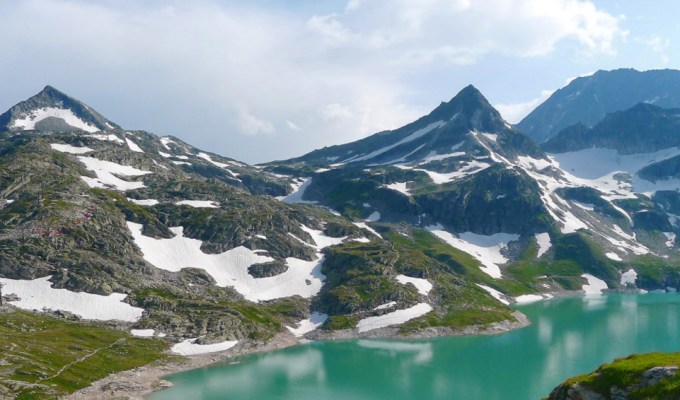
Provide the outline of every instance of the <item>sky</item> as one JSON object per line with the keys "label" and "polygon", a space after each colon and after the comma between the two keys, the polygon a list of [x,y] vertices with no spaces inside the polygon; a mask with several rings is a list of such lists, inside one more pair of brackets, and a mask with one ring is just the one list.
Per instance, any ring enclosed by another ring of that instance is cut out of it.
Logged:
{"label": "sky", "polygon": [[509,122],[516,123],[571,78],[598,71],[621,68],[650,69],[679,68],[680,2],[673,0],[289,0],[194,0],[190,1],[134,0],[0,0],[0,110],[5,110],[50,85],[82,101],[124,128],[145,130],[161,136],[173,135],[201,149],[254,164],[299,156],[317,148],[354,141],[383,130],[394,129],[418,119],[471,83],[478,88]]}

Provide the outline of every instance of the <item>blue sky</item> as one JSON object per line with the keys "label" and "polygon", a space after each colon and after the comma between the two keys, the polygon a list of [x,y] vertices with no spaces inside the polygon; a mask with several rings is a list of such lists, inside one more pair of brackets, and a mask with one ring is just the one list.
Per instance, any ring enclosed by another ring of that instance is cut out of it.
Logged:
{"label": "blue sky", "polygon": [[239,1],[235,0],[163,1],[7,0],[0,2],[0,53],[0,109],[4,110],[50,84],[83,101],[126,129],[142,129],[161,135],[173,135],[206,150],[252,163],[293,157],[324,146],[353,141],[382,130],[396,128],[423,115],[470,83],[477,87],[513,124],[571,78],[601,69],[634,68],[641,70],[678,67],[677,50],[680,3],[674,1],[554,0],[423,0]]}

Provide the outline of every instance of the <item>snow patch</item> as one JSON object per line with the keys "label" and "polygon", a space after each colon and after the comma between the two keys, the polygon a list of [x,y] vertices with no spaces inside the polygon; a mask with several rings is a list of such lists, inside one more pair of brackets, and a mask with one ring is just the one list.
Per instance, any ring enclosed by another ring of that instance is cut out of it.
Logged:
{"label": "snow patch", "polygon": [[668,241],[665,242],[665,245],[670,248],[673,248],[675,245],[676,238],[676,234],[672,232],[663,232],[666,237],[667,237]]}
{"label": "snow patch", "polygon": [[372,228],[367,225],[367,224],[363,222],[359,223],[353,222],[354,225],[360,228],[365,229],[377,236],[383,239],[381,235],[376,231]]}
{"label": "snow patch", "polygon": [[544,299],[542,296],[533,294],[529,294],[525,295],[522,295],[515,298],[516,303],[520,304],[533,302],[540,301]]}
{"label": "snow patch", "polygon": [[[177,272],[185,268],[202,268],[215,279],[217,285],[221,287],[231,286],[248,300],[255,302],[299,295],[304,298],[309,298],[319,293],[326,277],[321,272],[323,261],[323,254],[317,252],[317,260],[307,261],[294,258],[285,259],[289,270],[276,276],[263,278],[253,278],[247,271],[251,265],[273,261],[272,258],[260,255],[256,252],[241,246],[219,254],[206,254],[201,251],[202,241],[183,236],[183,227],[169,228],[176,236],[170,239],[156,239],[142,235],[143,225],[130,222],[126,222],[135,242],[140,249],[145,260],[159,269]],[[329,238],[319,232],[310,229],[317,244],[308,246],[320,249],[328,245],[339,243],[346,238]]]}
{"label": "snow patch", "polygon": [[49,117],[52,117],[61,119],[67,124],[75,128],[91,133],[100,131],[100,129],[86,122],[79,118],[69,109],[47,107],[40,109],[34,110],[30,112],[23,113],[22,118],[15,120],[13,125],[9,128],[18,128],[22,130],[31,130],[35,129],[35,125],[39,122]]}
{"label": "snow patch", "polygon": [[538,248],[537,258],[539,258],[544,254],[550,249],[552,244],[551,241],[549,233],[545,233],[537,234],[535,235],[539,249]]}
{"label": "snow patch", "polygon": [[410,192],[408,188],[407,190],[407,185],[410,181],[408,182],[398,183],[394,183],[386,185],[385,186],[390,189],[393,190],[400,192],[408,196],[410,195]]}
{"label": "snow patch", "polygon": [[304,193],[309,186],[312,182],[312,178],[302,178],[302,179],[290,185],[293,187],[293,192],[286,196],[280,196],[275,199],[288,203],[316,204],[319,202],[313,201],[308,201],[302,200]]}
{"label": "snow patch", "polygon": [[144,182],[129,182],[123,180],[114,175],[131,176],[141,176],[153,173],[152,172],[139,170],[131,166],[125,166],[111,162],[105,161],[90,157],[78,156],[78,160],[84,164],[88,170],[94,171],[98,178],[93,178],[82,176],[81,177],[91,188],[103,188],[111,186],[118,190],[123,191],[137,189],[145,187]]}
{"label": "snow patch", "polygon": [[314,312],[309,319],[305,319],[299,322],[297,327],[295,328],[288,326],[285,327],[296,337],[303,337],[307,333],[319,328],[329,317],[327,314],[321,314],[317,312]]}
{"label": "snow patch", "polygon": [[30,280],[16,280],[0,278],[0,282],[3,286],[3,295],[14,294],[18,296],[19,300],[8,302],[19,308],[29,310],[40,310],[45,309],[67,311],[86,319],[107,321],[116,320],[131,322],[136,322],[142,317],[143,309],[135,307],[123,302],[127,295],[119,293],[113,293],[107,296],[91,294],[83,292],[76,293],[63,289],[53,288],[49,280],[51,276]]}
{"label": "snow patch", "polygon": [[623,261],[621,257],[617,254],[612,252],[608,253],[606,253],[605,256],[612,260],[621,262],[622,261]]}
{"label": "snow patch", "polygon": [[432,311],[432,307],[426,303],[421,303],[407,309],[399,310],[379,316],[371,317],[360,320],[357,325],[357,331],[361,333],[389,326],[402,324],[410,320],[424,315]]}
{"label": "snow patch", "polygon": [[429,226],[424,229],[426,229],[453,247],[465,252],[476,258],[483,265],[480,269],[492,277],[497,279],[502,277],[499,265],[507,263],[508,259],[501,254],[501,250],[505,249],[508,243],[519,239],[519,235],[514,234],[498,233],[490,236],[478,235],[470,232],[459,234],[459,238],[444,230],[440,224],[433,226]]}
{"label": "snow patch", "polygon": [[475,160],[468,163],[457,171],[446,173],[440,173],[423,169],[415,169],[415,171],[421,171],[427,173],[432,180],[433,180],[435,184],[444,184],[460,178],[475,174],[482,171],[492,165],[484,162],[480,162]]}
{"label": "snow patch", "polygon": [[213,201],[193,200],[183,200],[175,203],[177,205],[185,205],[190,206],[196,208],[219,208],[219,203]]}
{"label": "snow patch", "polygon": [[188,339],[176,344],[171,348],[171,352],[181,355],[186,356],[218,352],[227,350],[235,346],[239,341],[227,341],[219,343],[203,345],[193,343],[199,338],[195,338],[193,339]]}
{"label": "snow patch", "polygon": [[91,135],[84,135],[84,137],[92,138],[97,140],[104,141],[108,141],[115,142],[120,144],[124,144],[125,142],[124,141],[113,134],[93,134]]}
{"label": "snow patch", "polygon": [[398,282],[405,285],[409,283],[413,284],[416,288],[420,294],[427,296],[433,287],[432,283],[427,280],[428,279],[408,277],[404,275],[398,275],[396,278]]}
{"label": "snow patch", "polygon": [[392,301],[381,305],[374,308],[372,309],[375,311],[389,308],[395,306],[397,303],[394,301]]}
{"label": "snow patch", "polygon": [[583,289],[587,295],[592,294],[602,294],[602,290],[609,288],[606,283],[602,280],[592,275],[588,274],[584,274],[580,276],[588,280],[588,284],[583,285]]}
{"label": "snow patch", "polygon": [[135,204],[140,205],[149,206],[153,206],[160,203],[158,202],[160,201],[153,199],[148,199],[140,200],[128,198],[127,200]]}
{"label": "snow patch", "polygon": [[95,150],[88,147],[75,147],[68,144],[61,144],[54,143],[50,144],[51,148],[57,151],[65,153],[74,154],[82,154],[90,152]]}
{"label": "snow patch", "polygon": [[152,329],[133,329],[129,332],[134,336],[139,337],[153,337],[156,330]]}
{"label": "snow patch", "polygon": [[498,134],[494,134],[482,133],[482,135],[486,137],[488,139],[494,142],[497,142],[498,136]]}
{"label": "snow patch", "polygon": [[136,143],[131,140],[127,138],[125,138],[125,140],[128,146],[131,151],[140,153],[144,153],[144,152]]}
{"label": "snow patch", "polygon": [[637,272],[633,269],[631,268],[626,272],[621,275],[621,277],[620,281],[621,285],[632,284],[634,285],[636,281],[637,277]]}

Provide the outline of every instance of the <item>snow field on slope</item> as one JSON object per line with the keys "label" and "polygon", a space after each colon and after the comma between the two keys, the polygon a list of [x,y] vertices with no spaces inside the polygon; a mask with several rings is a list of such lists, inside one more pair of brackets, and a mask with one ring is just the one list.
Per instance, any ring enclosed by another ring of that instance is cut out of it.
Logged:
{"label": "snow field on slope", "polygon": [[633,269],[631,268],[626,272],[621,275],[620,284],[625,285],[629,283],[631,284],[635,284],[637,277],[637,272]]}
{"label": "snow field on slope", "polygon": [[193,343],[199,338],[195,338],[193,339],[188,339],[176,344],[171,348],[171,352],[180,355],[187,356],[211,353],[228,350],[238,344],[238,341],[227,341],[219,343],[203,345]]}
{"label": "snow field on slope", "polygon": [[410,320],[424,315],[432,311],[432,307],[426,303],[420,303],[410,308],[401,310],[397,310],[380,316],[370,317],[360,320],[357,325],[357,331],[361,333],[389,326],[402,324]]}
{"label": "snow field on slope", "polygon": [[45,107],[47,108],[38,109],[33,111],[29,114],[25,115],[24,118],[15,120],[13,127],[22,129],[23,130],[31,130],[35,129],[35,125],[39,122],[49,117],[59,118],[65,121],[65,123],[71,126],[90,133],[100,131],[100,129],[83,121],[74,114],[72,110],[68,109],[55,108],[51,107]]}
{"label": "snow field on slope", "polygon": [[392,149],[417,139],[425,135],[431,131],[441,127],[447,123],[444,121],[439,121],[432,123],[425,127],[414,132],[393,145],[390,145],[357,158],[353,158],[344,162],[355,162],[368,160],[376,157]]}
{"label": "snow field on slope", "polygon": [[487,286],[479,284],[475,284],[479,287],[488,292],[491,296],[495,298],[503,304],[506,305],[510,305],[509,301],[505,300],[503,297],[503,293],[497,290]]}
{"label": "snow field on slope", "polygon": [[416,288],[420,294],[427,296],[433,287],[432,283],[425,279],[408,277],[404,275],[398,275],[396,278],[397,281],[405,285],[409,283],[413,284]]}
{"label": "snow field on slope", "polygon": [[107,321],[116,320],[131,322],[136,322],[142,317],[143,309],[134,307],[122,301],[128,296],[120,293],[113,293],[107,296],[91,294],[83,292],[76,293],[63,289],[55,289],[49,281],[50,276],[31,280],[16,280],[0,278],[0,282],[4,285],[2,290],[3,295],[16,294],[20,299],[16,301],[10,301],[9,303],[19,308],[29,310],[40,310],[45,309],[67,311],[86,319]]}
{"label": "snow field on slope", "polygon": [[316,204],[319,202],[313,201],[308,201],[302,200],[304,193],[307,188],[312,182],[312,178],[302,178],[302,183],[290,184],[293,188],[293,192],[286,196],[280,196],[275,199],[288,203]]}
{"label": "snow field on slope", "polygon": [[78,156],[78,160],[84,164],[88,170],[94,171],[98,178],[93,178],[82,176],[81,177],[91,188],[104,188],[108,186],[112,186],[118,190],[123,191],[137,189],[145,187],[144,182],[131,182],[125,181],[115,176],[114,174],[126,176],[141,176],[153,173],[149,171],[142,171],[130,166],[125,166],[111,162],[105,161],[90,157]]}
{"label": "snow field on slope", "polygon": [[297,327],[293,327],[287,326],[285,327],[296,337],[301,337],[305,334],[314,330],[320,327],[329,317],[327,314],[321,314],[317,312],[313,312],[309,319],[304,319],[298,323]]}
{"label": "snow field on slope", "polygon": [[587,295],[594,294],[602,294],[602,290],[609,288],[606,283],[602,280],[592,275],[588,274],[584,274],[580,276],[588,280],[588,284],[583,285],[583,289]]}
{"label": "snow field on slope", "polygon": [[140,153],[144,153],[144,152],[136,143],[131,140],[127,138],[125,138],[125,140],[128,146],[131,151]]}
{"label": "snow field on slope", "polygon": [[194,208],[219,208],[219,203],[213,201],[193,200],[183,200],[175,203],[177,205],[185,205],[190,206]]}
{"label": "snow field on slope", "polygon": [[673,248],[675,245],[676,238],[676,234],[672,232],[663,232],[666,237],[667,237],[668,241],[665,242],[665,245],[670,248]]}
{"label": "snow field on slope", "polygon": [[515,234],[498,233],[490,236],[478,235],[470,232],[459,234],[460,238],[455,237],[454,235],[444,230],[441,225],[437,225],[424,228],[429,231],[453,247],[469,254],[478,260],[484,266],[479,266],[481,270],[492,277],[497,279],[502,277],[501,271],[499,265],[507,263],[508,259],[500,251],[507,247],[507,243],[518,240],[520,236]]}
{"label": "snow field on slope", "polygon": [[540,233],[542,234],[537,234],[535,235],[539,249],[538,248],[537,258],[539,258],[544,254],[550,249],[552,244],[551,241],[549,233]]}
{"label": "snow field on slope", "polygon": [[[156,239],[142,235],[142,225],[130,222],[126,222],[135,242],[143,254],[144,259],[159,269],[177,272],[184,268],[202,268],[215,279],[217,285],[221,287],[232,287],[250,301],[256,302],[298,295],[304,298],[309,298],[319,293],[325,279],[321,269],[324,260],[322,253],[317,253],[317,260],[307,261],[290,257],[285,260],[288,267],[286,272],[272,277],[254,278],[247,271],[251,265],[273,261],[270,257],[260,255],[255,251],[240,246],[219,254],[205,254],[201,250],[202,241],[184,237],[182,227],[169,228],[176,236],[170,239]],[[307,228],[317,244],[308,246],[318,249],[339,243],[346,238],[328,238],[320,232]]]}
{"label": "snow field on slope", "polygon": [[51,143],[50,145],[52,149],[63,153],[76,154],[82,154],[90,152],[95,150],[88,147],[77,147],[66,144]]}

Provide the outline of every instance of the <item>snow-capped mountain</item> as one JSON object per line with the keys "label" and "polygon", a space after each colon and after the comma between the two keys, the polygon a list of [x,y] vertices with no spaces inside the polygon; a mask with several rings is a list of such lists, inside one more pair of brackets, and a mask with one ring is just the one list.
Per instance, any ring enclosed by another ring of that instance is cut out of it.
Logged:
{"label": "snow-capped mountain", "polygon": [[[390,224],[405,224],[430,231],[452,247],[469,254],[481,263],[480,269],[496,279],[518,279],[514,270],[532,248],[537,248],[534,257],[552,265],[579,265],[577,276],[602,279],[610,287],[624,287],[630,281],[648,289],[678,286],[678,276],[666,274],[652,286],[650,277],[631,278],[644,257],[676,263],[678,257],[674,239],[677,229],[668,209],[680,203],[668,189],[680,187],[675,179],[678,134],[675,121],[676,111],[643,104],[628,111],[609,115],[592,130],[580,125],[569,128],[543,146],[544,150],[561,153],[545,154],[522,133],[510,127],[474,88],[467,87],[449,103],[443,104],[426,117],[395,131],[378,134],[354,143],[319,150],[299,158],[267,165],[268,170],[305,177],[296,197],[308,202],[317,202],[356,220],[364,219]],[[581,288],[568,276],[545,270],[540,276],[561,279],[563,288]],[[662,199],[658,205],[649,197]]]}
{"label": "snow-capped mountain", "polygon": [[[275,173],[196,148],[174,137],[159,137],[148,132],[124,130],[90,108],[49,87],[45,91],[5,113],[8,128],[0,137],[0,281],[10,304],[27,309],[43,309],[70,313],[85,319],[113,321],[127,329],[175,342],[179,353],[186,354],[224,345],[286,332],[301,336],[322,326],[325,331],[350,330],[353,335],[369,335],[379,328],[394,336],[400,330],[387,327],[412,321],[415,325],[403,333],[418,334],[426,326],[440,332],[460,328],[447,322],[450,314],[482,308],[490,314],[487,323],[513,320],[512,311],[437,259],[413,245],[391,246],[394,228],[375,229],[299,199],[295,191],[302,183],[298,178]],[[63,124],[43,124],[37,111],[49,105],[72,111],[79,121],[97,129],[80,129],[74,119],[61,119],[75,129],[61,129]],[[459,298],[444,295],[450,290],[485,302],[464,306]],[[463,325],[478,329],[485,328],[472,320]],[[95,117],[107,126],[95,125]],[[508,129],[508,138],[518,133]]]}
{"label": "snow-capped mountain", "polygon": [[106,119],[100,114],[83,103],[65,94],[50,86],[46,86],[41,92],[25,101],[18,103],[0,116],[0,131],[18,132],[32,130],[62,132],[81,131],[91,133],[119,128],[119,126]]}
{"label": "snow-capped mountain", "polygon": [[620,69],[611,71],[599,71],[591,75],[575,79],[566,86],[558,90],[520,122],[516,127],[524,132],[537,143],[542,143],[556,135],[564,129],[580,122],[589,128],[603,120],[606,114],[626,110],[639,103],[648,103],[664,108],[680,108],[680,70],[653,70],[641,72],[633,69]]}

